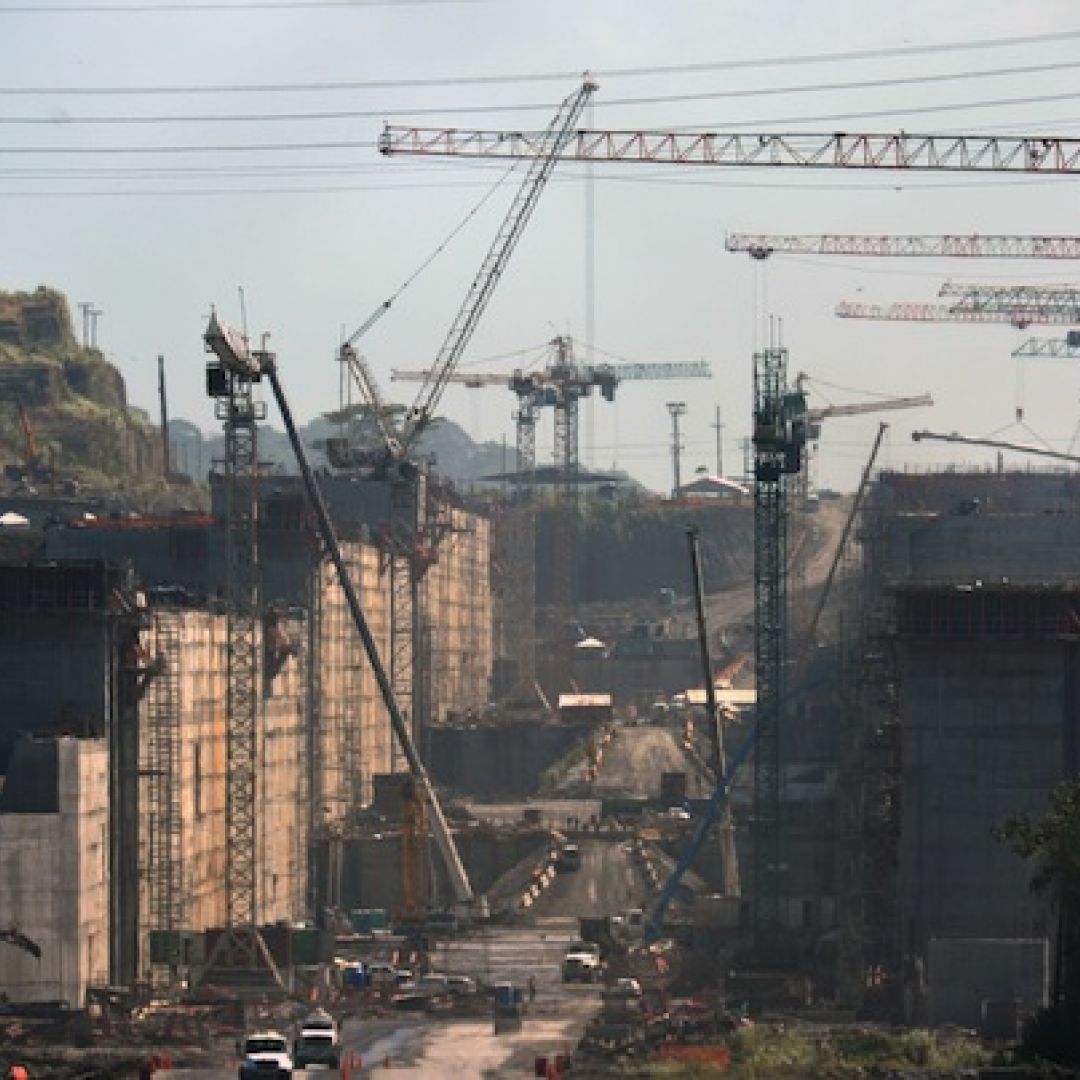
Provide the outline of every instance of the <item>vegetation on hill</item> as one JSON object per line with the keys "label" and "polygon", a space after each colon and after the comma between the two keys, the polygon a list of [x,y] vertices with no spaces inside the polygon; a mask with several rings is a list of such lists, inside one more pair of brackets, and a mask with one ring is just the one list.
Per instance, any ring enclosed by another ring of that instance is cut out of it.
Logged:
{"label": "vegetation on hill", "polygon": [[0,462],[22,466],[37,479],[61,476],[104,488],[161,473],[161,451],[154,427],[127,403],[125,382],[119,371],[95,349],[83,349],[75,338],[68,302],[62,293],[42,286],[33,292],[0,293]]}

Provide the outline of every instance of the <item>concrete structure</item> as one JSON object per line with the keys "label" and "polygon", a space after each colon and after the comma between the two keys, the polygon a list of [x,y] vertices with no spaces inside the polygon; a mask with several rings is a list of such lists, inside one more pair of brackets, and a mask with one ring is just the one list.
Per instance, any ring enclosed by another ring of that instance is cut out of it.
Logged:
{"label": "concrete structure", "polygon": [[895,702],[900,772],[896,938],[904,955],[926,958],[932,938],[1042,938],[1053,933],[1053,920],[1047,904],[1029,893],[1031,869],[994,836],[993,830],[1014,814],[1044,812],[1051,788],[1080,771],[1080,485],[1076,476],[1034,473],[949,473],[934,475],[884,474],[878,483],[864,527],[871,578],[882,601],[891,648],[883,652],[880,641],[868,640],[865,655],[888,658],[876,697]]}
{"label": "concrete structure", "polygon": [[[179,936],[223,925],[226,915],[226,620],[222,602],[225,567],[223,530],[213,519],[189,515],[171,519],[115,518],[47,529],[51,561],[0,569],[0,770],[21,732],[99,737],[108,741],[110,880],[107,981],[123,984],[174,977],[182,965]],[[295,921],[313,917],[327,890],[310,850],[320,836],[350,836],[373,793],[373,778],[396,767],[389,719],[331,565],[313,541],[296,481],[287,477],[266,482],[260,505],[262,597],[257,863],[260,922]],[[488,521],[455,504],[440,509],[445,531],[425,570],[421,659],[431,676],[422,692],[423,715],[437,721],[478,712],[487,699],[492,663]],[[382,507],[380,485],[336,485],[342,519],[343,551],[377,644],[388,658],[390,589],[387,559],[364,519]]]}
{"label": "concrete structure", "polygon": [[986,1003],[1016,1002],[1018,1015],[1028,1015],[1049,1003],[1049,965],[1047,939],[934,939],[930,940],[928,963],[929,1021],[931,1025],[956,1024],[968,1028],[981,1029],[986,1018]]}
{"label": "concrete structure", "polygon": [[8,777],[0,797],[0,909],[4,918],[40,947],[41,958],[0,942],[0,986],[13,1002],[63,1000],[72,1008],[83,1008],[87,986],[107,983],[109,971],[109,909],[107,879],[110,850],[108,821],[109,757],[104,739],[21,740],[14,745]]}

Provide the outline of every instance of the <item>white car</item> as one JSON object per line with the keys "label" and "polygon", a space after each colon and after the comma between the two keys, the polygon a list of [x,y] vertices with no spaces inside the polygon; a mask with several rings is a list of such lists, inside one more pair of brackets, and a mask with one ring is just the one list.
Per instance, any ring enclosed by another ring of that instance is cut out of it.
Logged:
{"label": "white car", "polygon": [[290,1053],[288,1040],[278,1032],[268,1031],[247,1035],[242,1047],[242,1059],[239,1069],[239,1080],[260,1080],[265,1077],[283,1078],[292,1077],[294,1066]]}

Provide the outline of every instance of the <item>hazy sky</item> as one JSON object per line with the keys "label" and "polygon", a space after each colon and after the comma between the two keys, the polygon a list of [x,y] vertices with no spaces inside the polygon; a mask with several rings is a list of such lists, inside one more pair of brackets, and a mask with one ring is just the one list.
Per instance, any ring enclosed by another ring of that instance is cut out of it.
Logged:
{"label": "hazy sky", "polygon": [[[1080,130],[1080,15],[1067,0],[739,0],[499,0],[365,3],[340,0],[0,0],[0,288],[27,289],[45,282],[100,308],[99,344],[124,372],[133,404],[156,410],[156,354],[167,356],[172,413],[215,428],[203,387],[201,333],[211,302],[238,322],[237,285],[244,286],[251,328],[269,331],[296,411],[305,420],[338,404],[336,344],[414,271],[506,171],[500,163],[383,160],[373,147],[383,119],[445,127],[542,128],[585,68],[599,73],[592,123],[595,127],[761,131],[891,131],[1069,135]],[[1060,336],[1061,330],[855,322],[832,316],[838,300],[932,300],[943,280],[1040,282],[1080,280],[1067,263],[776,258],[763,269],[723,250],[724,231],[1080,234],[1080,179],[1008,175],[680,168],[612,165],[594,169],[595,343],[600,359],[711,361],[712,381],[624,385],[616,402],[587,408],[581,445],[587,464],[622,467],[660,491],[671,483],[669,400],[686,401],[684,475],[715,461],[714,409],[723,409],[725,468],[737,472],[749,420],[751,356],[764,312],[782,319],[793,371],[810,372],[833,402],[930,391],[937,407],[893,415],[885,465],[991,462],[992,452],[909,442],[915,426],[1068,446],[1080,415],[1076,363],[1031,361],[1019,372],[1010,350],[1031,335]],[[470,369],[506,370],[534,359],[556,331],[586,341],[587,181],[580,167],[563,167],[549,186],[464,358]],[[388,397],[411,401],[417,387],[390,384],[389,369],[430,364],[505,212],[517,177],[511,177],[361,344]],[[866,417],[827,424],[818,467],[822,485],[853,487],[878,423]],[[451,388],[442,406],[476,438],[513,438],[510,392]],[[540,458],[550,454],[550,414],[537,438]]]}

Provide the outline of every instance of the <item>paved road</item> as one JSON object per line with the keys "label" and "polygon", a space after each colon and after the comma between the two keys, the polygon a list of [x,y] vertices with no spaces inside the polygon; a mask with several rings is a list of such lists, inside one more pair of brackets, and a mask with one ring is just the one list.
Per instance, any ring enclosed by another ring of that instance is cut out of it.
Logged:
{"label": "paved road", "polygon": [[[342,1029],[345,1048],[363,1062],[362,1069],[350,1070],[350,1076],[455,1078],[461,1080],[532,1076],[534,1058],[564,1052],[575,1044],[588,1018],[599,1008],[599,989],[583,985],[562,986],[559,964],[567,943],[576,936],[576,918],[540,917],[527,927],[494,927],[481,934],[440,945],[432,958],[433,966],[442,972],[468,974],[490,983],[509,979],[525,986],[531,974],[536,982],[536,998],[520,1031],[494,1035],[491,1019],[445,1020],[417,1015],[347,1020]],[[236,1077],[236,1063],[226,1051],[219,1069],[175,1070],[159,1076],[199,1080],[224,1080]],[[335,1073],[314,1070],[297,1072],[296,1076],[331,1078]]]}
{"label": "paved road", "polygon": [[540,896],[532,910],[540,918],[554,916],[590,916],[621,913],[633,908],[642,907],[650,894],[632,859],[629,842],[617,839],[581,840],[582,864],[578,871],[559,874],[551,887]]}
{"label": "paved road", "polygon": [[614,737],[604,750],[603,758],[593,790],[599,795],[622,792],[658,797],[659,793],[660,774],[667,771],[685,771],[688,776],[688,794],[692,797],[702,797],[712,789],[706,778],[701,775],[695,762],[689,758],[680,743],[681,736],[669,727],[645,725],[617,728]]}

